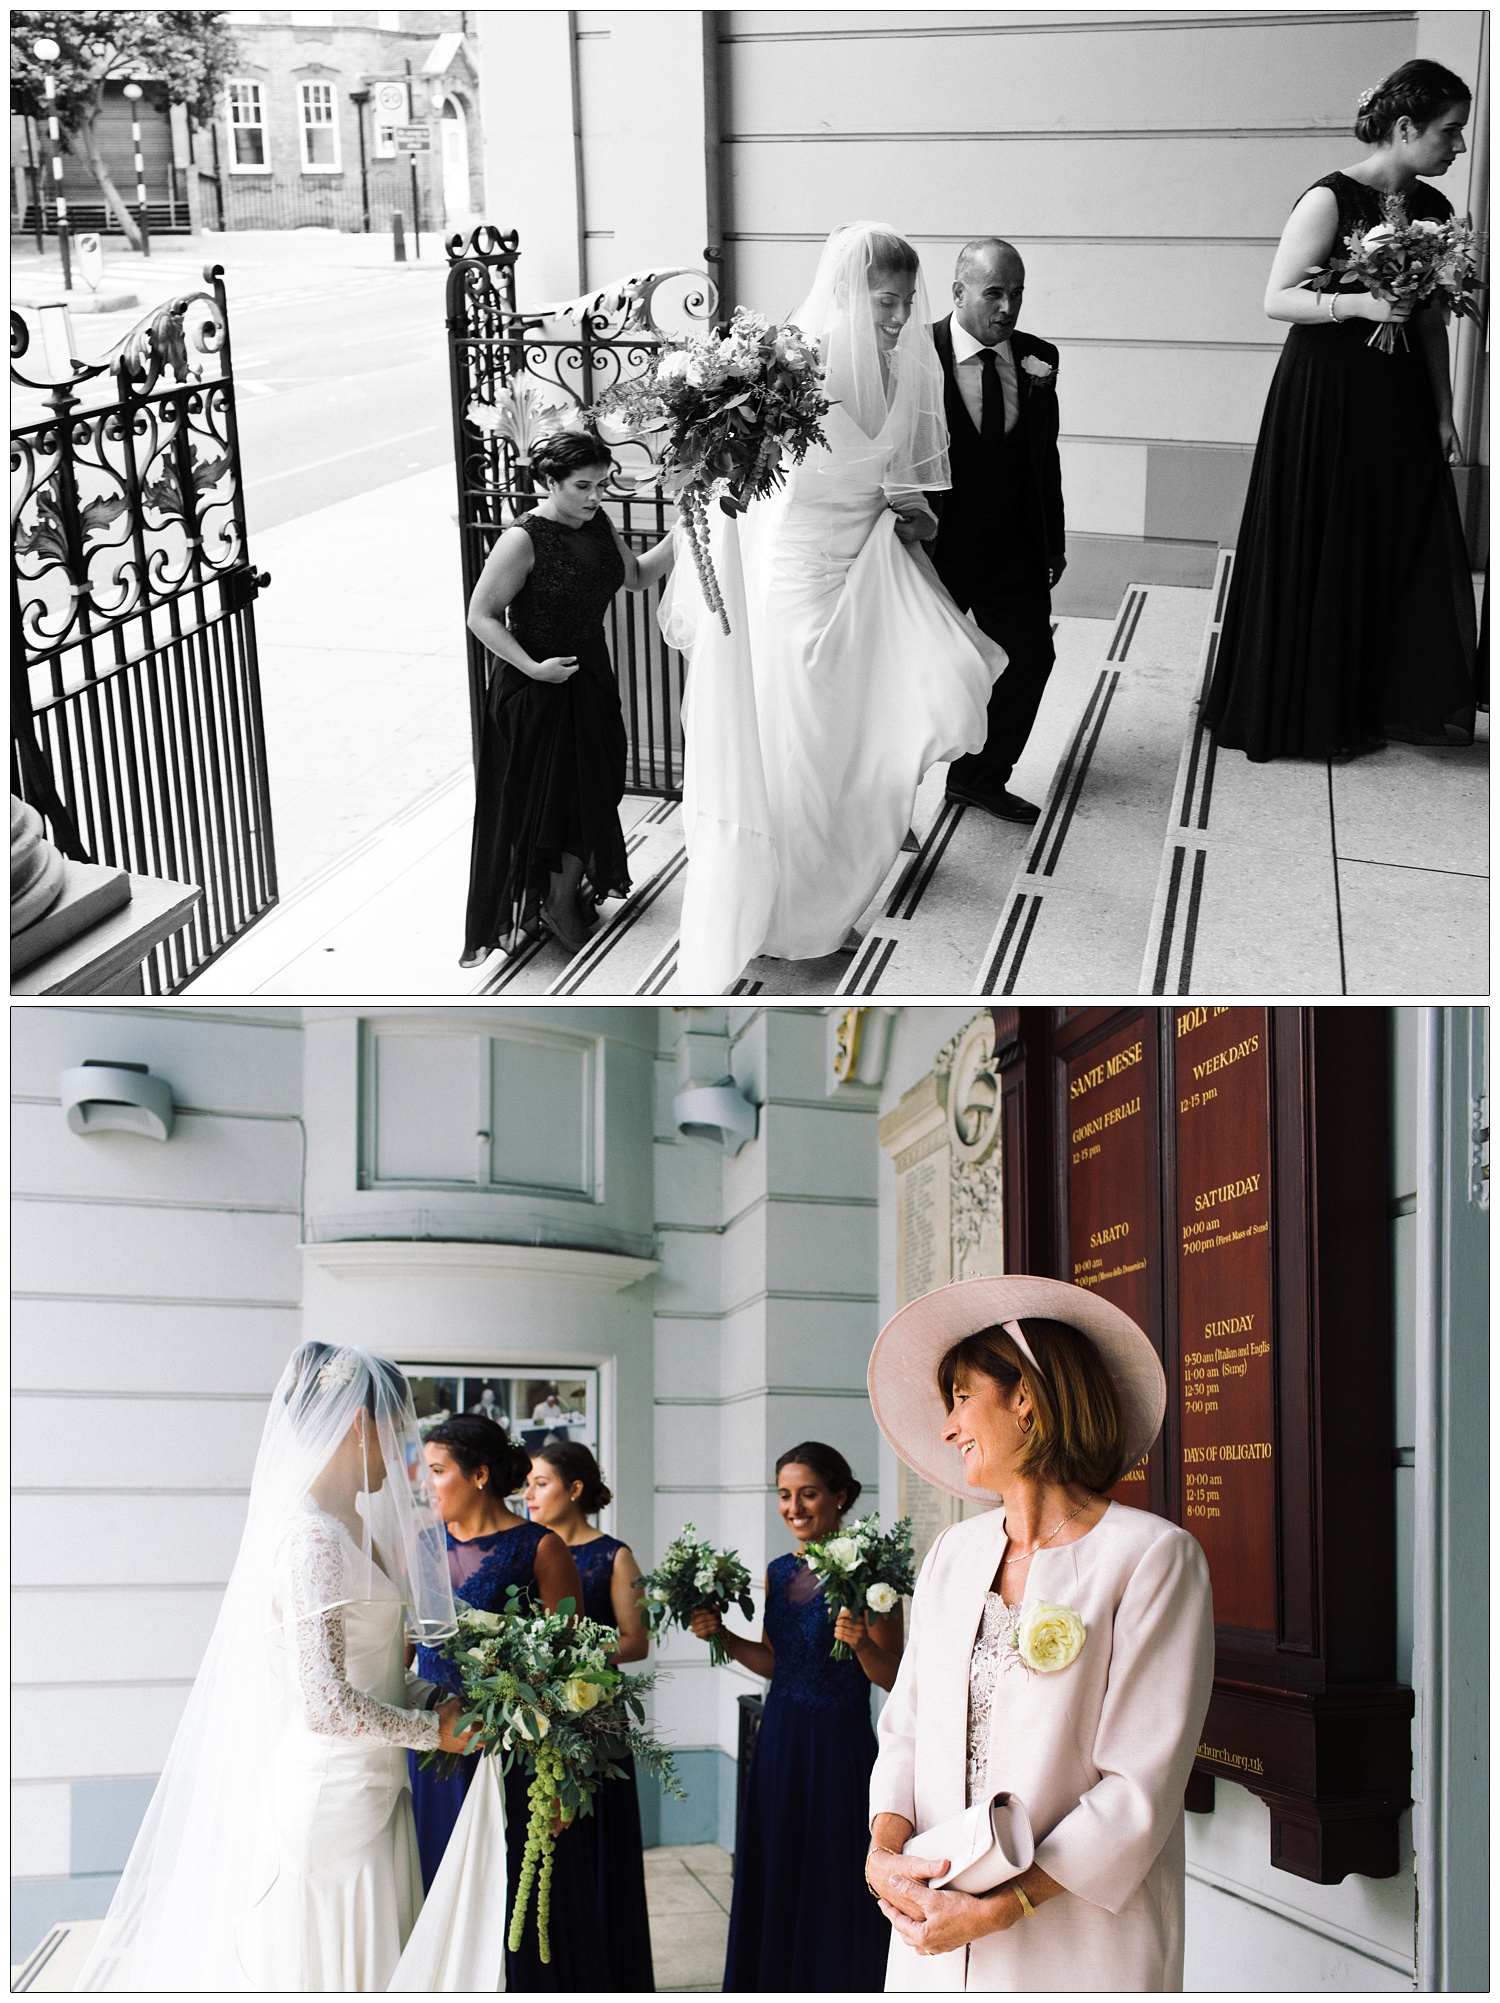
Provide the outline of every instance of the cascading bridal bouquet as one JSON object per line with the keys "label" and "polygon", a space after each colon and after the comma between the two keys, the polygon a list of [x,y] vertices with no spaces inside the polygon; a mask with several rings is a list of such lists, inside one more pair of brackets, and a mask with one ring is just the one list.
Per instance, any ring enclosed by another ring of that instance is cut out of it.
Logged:
{"label": "cascading bridal bouquet", "polygon": [[831,405],[822,392],[823,371],[816,345],[796,328],[739,308],[727,332],[716,330],[666,343],[639,377],[608,390],[595,407],[600,421],[627,424],[642,432],[667,431],[663,455],[705,598],[727,635],[730,629],[708,546],[707,503],[716,497],[727,514],[742,513],[750,501],[771,494],[784,478],[784,460],[799,464],[812,444],[827,444],[820,424]]}
{"label": "cascading bridal bouquet", "polygon": [[[518,1761],[530,1776],[528,1833],[507,1940],[512,1953],[519,1948],[533,1886],[541,1961],[550,1962],[550,1901],[557,1824],[592,1811],[593,1797],[604,1779],[625,1777],[620,1761],[630,1756],[675,1799],[687,1800],[669,1752],[644,1726],[643,1696],[656,1682],[656,1673],[624,1674],[607,1660],[619,1644],[616,1630],[574,1614],[574,1601],[563,1600],[555,1613],[538,1612],[510,1587],[504,1612],[485,1612],[456,1599],[457,1634],[440,1649],[458,1670],[466,1710],[456,1729],[477,1731],[480,1754],[498,1759],[505,1773]],[[427,1753],[421,1763],[451,1774],[466,1755]]]}
{"label": "cascading bridal bouquet", "polygon": [[[1346,256],[1331,258],[1326,268],[1314,268],[1311,289],[1324,293],[1355,285],[1388,302],[1410,301],[1414,309],[1437,302],[1460,318],[1478,318],[1480,240],[1468,219],[1408,219],[1403,197],[1393,194],[1382,197],[1382,221],[1367,229],[1351,231],[1345,239]],[[1405,328],[1391,321],[1376,324],[1366,344],[1388,354],[1408,345]]]}
{"label": "cascading bridal bouquet", "polygon": [[[901,1597],[914,1591],[915,1575],[910,1519],[901,1519],[889,1531],[881,1532],[878,1513],[842,1528],[829,1539],[808,1542],[802,1550],[806,1563],[819,1580],[831,1616],[846,1610],[854,1614],[870,1612],[878,1618],[893,1612]],[[853,1653],[844,1643],[836,1641],[830,1655],[837,1660],[853,1660]]]}
{"label": "cascading bridal bouquet", "polygon": [[[750,1575],[734,1550],[718,1551],[698,1538],[694,1526],[689,1523],[667,1547],[655,1569],[634,1580],[634,1586],[645,1589],[645,1620],[653,1635],[673,1626],[688,1629],[693,1611],[711,1606],[722,1614],[734,1603],[748,1620],[754,1613]],[[731,1659],[719,1635],[709,1636],[710,1659],[713,1666],[723,1666]]]}

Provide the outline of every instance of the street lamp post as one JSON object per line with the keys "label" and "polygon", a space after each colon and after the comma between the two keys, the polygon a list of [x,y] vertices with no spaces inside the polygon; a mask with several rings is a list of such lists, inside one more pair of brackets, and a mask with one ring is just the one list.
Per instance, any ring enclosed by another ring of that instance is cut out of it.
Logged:
{"label": "street lamp post", "polygon": [[55,77],[51,66],[60,58],[60,45],[50,38],[40,38],[33,45],[33,52],[45,69],[44,83],[57,219],[57,231],[64,287],[68,291],[72,290],[71,254],[66,201],[62,188],[63,174],[63,157],[59,122],[56,109]]}
{"label": "street lamp post", "polygon": [[131,105],[132,136],[137,184],[137,196],[143,255],[150,256],[150,237],[139,112],[139,103],[143,93],[140,85],[129,81],[122,92]]}
{"label": "street lamp post", "polygon": [[366,87],[349,92],[350,98],[356,109],[359,144],[363,233],[370,233],[370,212],[368,186],[365,123],[364,113],[373,93]]}

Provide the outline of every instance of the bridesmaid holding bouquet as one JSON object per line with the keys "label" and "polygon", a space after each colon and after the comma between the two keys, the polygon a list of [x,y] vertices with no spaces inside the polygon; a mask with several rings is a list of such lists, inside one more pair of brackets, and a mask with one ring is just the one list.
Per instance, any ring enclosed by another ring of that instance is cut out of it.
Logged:
{"label": "bridesmaid holding bouquet", "polygon": [[[563,1540],[576,1564],[583,1584],[583,1611],[589,1618],[619,1631],[616,1664],[641,1661],[650,1647],[635,1583],[642,1570],[628,1546],[588,1521],[613,1500],[592,1452],[579,1441],[548,1441],[533,1458],[525,1496],[532,1521]],[[625,1759],[623,1778],[601,1782],[591,1815],[579,1817],[573,1841],[591,1851],[599,1908],[604,1917],[603,1949],[609,1966],[609,1988],[618,1991],[653,1991],[655,1987],[645,1883],[640,1808],[633,1760]]]}
{"label": "bridesmaid holding bouquet", "polygon": [[[430,1428],[424,1444],[428,1490],[444,1525],[452,1592],[481,1611],[504,1612],[510,1585],[555,1612],[561,1600],[582,1601],[583,1588],[572,1556],[557,1535],[509,1510],[505,1498],[525,1485],[531,1457],[495,1423],[476,1412],[457,1415]],[[519,1949],[505,1953],[505,1988],[520,1991],[599,1990],[609,1986],[601,1942],[603,1929],[587,1850],[576,1822],[562,1830],[556,1846],[552,1899],[551,1960],[541,1961],[536,1927],[527,1925]],[[471,1757],[451,1779],[411,1761],[411,1784],[424,1890],[430,1890],[479,1762]],[[504,1778],[509,1900],[513,1903],[520,1877],[529,1811],[528,1778],[518,1762]],[[430,1683],[457,1691],[460,1682],[451,1661],[439,1651],[418,1648],[418,1670]]]}
{"label": "bridesmaid holding bouquet", "polygon": [[[883,1988],[891,1932],[863,1878],[868,1835],[868,1787],[877,1748],[870,1718],[869,1685],[892,1688],[902,1651],[901,1611],[873,1620],[844,1612],[832,1620],[821,1587],[799,1551],[775,1559],[767,1570],[764,1628],[759,1642],[729,1632],[716,1608],[693,1614],[692,1630],[701,1640],[717,1634],[734,1660],[771,1682],[752,1760],[737,1848],[724,1991],[869,1991]],[[779,1510],[800,1547],[831,1537],[862,1489],[841,1453],[820,1442],[803,1442],[779,1457],[776,1474]],[[832,1660],[835,1640],[854,1652],[854,1660]]]}
{"label": "bridesmaid holding bouquet", "polygon": [[[1268,318],[1291,323],[1267,401],[1252,469],[1215,670],[1203,715],[1219,741],[1258,762],[1285,757],[1345,758],[1393,739],[1435,746],[1471,744],[1475,711],[1475,613],[1469,561],[1449,467],[1457,457],[1443,308],[1332,280],[1350,234],[1404,223],[1442,230],[1452,207],[1425,179],[1442,175],[1462,151],[1471,93],[1460,77],[1432,61],[1414,59],[1362,95],[1354,131],[1372,150],[1348,169],[1327,174],[1298,199],[1274,258],[1264,303]],[[1371,345],[1372,331],[1402,330]]]}

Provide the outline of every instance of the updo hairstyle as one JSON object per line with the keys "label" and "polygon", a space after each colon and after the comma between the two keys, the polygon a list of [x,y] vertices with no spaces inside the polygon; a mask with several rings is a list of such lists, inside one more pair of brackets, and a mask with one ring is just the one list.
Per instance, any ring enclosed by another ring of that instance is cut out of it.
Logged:
{"label": "updo hairstyle", "polygon": [[531,1457],[524,1447],[512,1441],[503,1427],[475,1412],[465,1412],[439,1422],[426,1433],[424,1444],[444,1446],[466,1477],[472,1480],[483,1466],[500,1496],[521,1492],[529,1475]]}
{"label": "updo hairstyle", "polygon": [[612,1492],[605,1483],[595,1456],[583,1443],[571,1440],[554,1440],[540,1447],[531,1456],[531,1460],[544,1460],[552,1467],[567,1488],[576,1483],[581,1484],[581,1492],[576,1499],[578,1507],[586,1515],[595,1515],[613,1501]]}
{"label": "updo hairstyle", "polygon": [[896,235],[874,231],[869,238],[870,275],[889,274],[900,277],[915,278],[919,269],[919,260],[915,249],[905,240]]}
{"label": "updo hairstyle", "polygon": [[808,1467],[821,1479],[835,1497],[844,1496],[838,1512],[841,1519],[854,1505],[862,1491],[862,1485],[854,1476],[845,1458],[837,1450],[822,1442],[806,1441],[782,1453],[776,1463],[775,1471],[777,1478],[785,1466],[795,1464]]}
{"label": "updo hairstyle", "polygon": [[377,1410],[377,1386],[385,1391],[389,1407],[399,1412],[409,1397],[408,1381],[398,1367],[385,1358],[350,1351],[349,1346],[310,1339],[298,1347],[289,1362],[293,1374],[283,1398],[296,1424],[305,1418],[314,1402],[321,1402],[335,1384],[352,1382],[359,1373],[366,1373],[362,1407],[374,1418]]}
{"label": "updo hairstyle", "polygon": [[552,485],[586,469],[609,469],[614,465],[612,454],[595,432],[570,428],[564,428],[547,434],[533,446],[530,461],[532,475]]}
{"label": "updo hairstyle", "polygon": [[983,1373],[1009,1392],[1022,1383],[1030,1397],[1034,1421],[1016,1465],[1022,1477],[1079,1485],[1100,1494],[1118,1482],[1127,1470],[1123,1414],[1114,1384],[1095,1344],[1071,1326],[1051,1319],[1027,1318],[1018,1322],[1039,1366],[1034,1369],[1004,1327],[991,1324],[949,1348],[937,1367],[937,1385],[949,1412],[961,1381]]}
{"label": "updo hairstyle", "polygon": [[1429,59],[1414,59],[1401,65],[1362,98],[1353,128],[1355,137],[1365,144],[1379,145],[1389,138],[1399,118],[1408,117],[1416,128],[1424,129],[1452,105],[1471,102],[1471,90],[1454,72]]}

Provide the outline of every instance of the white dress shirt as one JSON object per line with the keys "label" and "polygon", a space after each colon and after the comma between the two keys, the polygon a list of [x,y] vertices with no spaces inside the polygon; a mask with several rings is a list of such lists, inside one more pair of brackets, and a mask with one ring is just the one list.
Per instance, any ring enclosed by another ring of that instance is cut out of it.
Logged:
{"label": "white dress shirt", "polygon": [[[966,409],[978,432],[982,421],[982,364],[979,358],[987,346],[970,335],[954,314],[950,320],[955,379]],[[1004,399],[1006,434],[1013,430],[1019,418],[1019,395],[1015,362],[1008,339],[991,347],[996,359],[997,369]]]}

